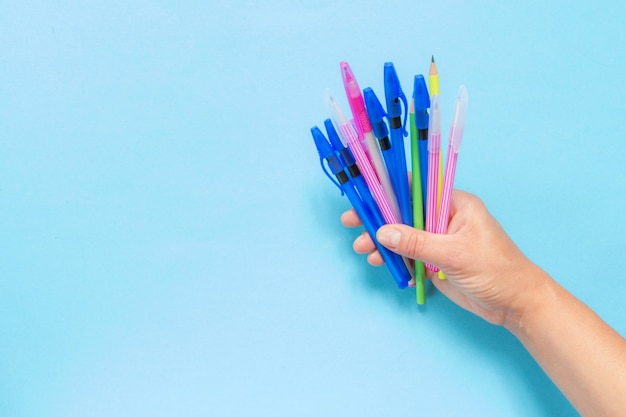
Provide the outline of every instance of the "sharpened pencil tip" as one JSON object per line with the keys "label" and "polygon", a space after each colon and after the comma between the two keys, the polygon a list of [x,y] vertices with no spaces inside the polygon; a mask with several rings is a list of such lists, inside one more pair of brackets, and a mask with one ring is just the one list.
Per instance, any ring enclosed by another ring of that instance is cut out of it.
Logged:
{"label": "sharpened pencil tip", "polygon": [[431,55],[431,62],[434,63],[435,62],[434,57],[434,55]]}

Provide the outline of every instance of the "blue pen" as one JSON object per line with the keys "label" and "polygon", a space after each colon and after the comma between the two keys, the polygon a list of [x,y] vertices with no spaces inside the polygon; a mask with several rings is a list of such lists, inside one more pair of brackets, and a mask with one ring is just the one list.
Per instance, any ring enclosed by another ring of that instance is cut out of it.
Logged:
{"label": "blue pen", "polygon": [[[408,136],[406,129],[406,124],[408,113],[407,99],[401,88],[399,80],[392,62],[388,62],[384,64],[384,85],[388,117],[391,133],[392,150],[394,154],[395,162],[395,175],[398,188],[396,192],[400,208],[403,223],[413,226],[411,198],[408,181],[408,176],[404,142],[404,137]],[[402,124],[402,104],[404,107],[404,124]]]}
{"label": "blue pen", "polygon": [[390,140],[387,125],[384,119],[387,115],[381,103],[372,88],[368,87],[363,90],[367,113],[371,123],[374,134],[378,141],[382,152],[386,167],[391,179],[392,185],[396,194],[399,195],[398,183],[396,182],[394,154],[392,150],[392,144]]}
{"label": "blue pen", "polygon": [[357,165],[354,157],[348,146],[342,142],[330,118],[324,121],[325,128],[331,145],[338,154],[343,164],[347,169],[350,175],[352,181],[363,202],[370,212],[374,217],[374,224],[379,227],[386,224],[385,220],[368,187]]}
{"label": "blue pen", "polygon": [[[335,151],[322,132],[317,126],[314,126],[311,131],[320,159],[323,169],[327,176],[339,187],[342,192],[346,194],[356,212],[375,244],[389,270],[396,284],[400,288],[406,288],[411,278],[410,274],[400,255],[395,254],[380,244],[375,238],[378,227],[371,212],[364,204],[356,190],[345,168]],[[334,180],[323,164],[325,159],[335,179]]]}
{"label": "blue pen", "polygon": [[430,97],[423,75],[415,75],[414,80],[414,89],[413,93],[415,113],[415,122],[418,133],[418,138],[419,158],[422,190],[423,212],[425,213],[427,197],[428,157],[428,129],[429,119],[428,110],[430,107]]}

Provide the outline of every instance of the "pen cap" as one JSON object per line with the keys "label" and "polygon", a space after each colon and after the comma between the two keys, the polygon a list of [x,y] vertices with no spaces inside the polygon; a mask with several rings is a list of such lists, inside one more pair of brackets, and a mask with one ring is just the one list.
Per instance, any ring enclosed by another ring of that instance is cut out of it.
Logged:
{"label": "pen cap", "polygon": [[317,149],[317,152],[320,156],[320,161],[322,164],[322,169],[324,166],[324,158],[327,162],[331,172],[336,175],[343,171],[343,167],[333,148],[318,126],[314,126],[310,129],[313,136],[313,140]]}
{"label": "pen cap", "polygon": [[415,117],[415,124],[418,129],[424,129],[428,128],[429,120],[427,109],[431,107],[430,98],[424,77],[420,74],[414,76],[414,83],[413,98]]}
{"label": "pen cap", "polygon": [[386,62],[384,65],[384,87],[388,117],[397,117],[401,116],[401,106],[399,100],[404,94],[401,88],[398,76],[394,66],[392,62]]}
{"label": "pen cap", "polygon": [[[431,136],[441,135],[441,116],[439,99],[439,95],[436,94],[432,96],[430,105],[431,111],[430,115],[428,128],[430,137]],[[436,140],[428,140],[428,152],[438,152],[440,149],[440,141]]]}
{"label": "pen cap", "polygon": [[366,107],[372,126],[376,138],[380,139],[386,137],[389,133],[384,118],[386,114],[382,105],[372,88],[368,87],[363,92]]}
{"label": "pen cap", "polygon": [[326,89],[326,101],[330,111],[332,121],[338,132],[343,145],[346,146],[352,140],[357,140],[358,135],[353,126],[351,121],[346,118],[338,103],[331,94],[330,89]]}
{"label": "pen cap", "polygon": [[342,159],[345,166],[349,168],[355,164],[355,160],[353,156],[351,151],[341,142],[339,135],[334,125],[330,119],[326,119],[324,122],[325,128],[331,145],[334,149],[339,155]]}
{"label": "pen cap", "polygon": [[415,111],[421,111],[426,110],[431,107],[430,96],[426,84],[424,76],[420,74],[414,76],[414,87],[413,94]]}
{"label": "pen cap", "polygon": [[458,152],[460,148],[463,136],[468,103],[468,93],[465,86],[461,85],[458,91],[454,114],[451,125],[451,130],[450,145],[455,152]]}
{"label": "pen cap", "polygon": [[[404,123],[406,124],[406,120],[408,111],[408,106],[406,97],[401,88],[398,76],[394,66],[392,62],[386,62],[384,65],[384,86],[388,117],[389,117],[392,129],[397,127],[394,120],[400,118],[402,114],[401,100],[404,105],[405,113],[404,117],[405,117]],[[408,134],[405,129],[405,125],[402,125],[404,136]]]}
{"label": "pen cap", "polygon": [[340,63],[342,78],[345,90],[354,118],[357,131],[366,132],[371,131],[370,121],[366,112],[362,94],[358,83],[348,63],[344,61]]}
{"label": "pen cap", "polygon": [[324,125],[330,142],[333,148],[337,150],[344,148],[345,146],[341,140],[333,123],[330,118],[324,121]]}

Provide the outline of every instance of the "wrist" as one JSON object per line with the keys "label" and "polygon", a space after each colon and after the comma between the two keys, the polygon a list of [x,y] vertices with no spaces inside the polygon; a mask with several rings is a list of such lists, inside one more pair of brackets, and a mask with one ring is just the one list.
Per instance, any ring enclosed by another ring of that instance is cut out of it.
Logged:
{"label": "wrist", "polygon": [[524,336],[530,331],[529,326],[536,318],[540,318],[553,303],[553,300],[556,295],[557,284],[548,274],[533,263],[530,268],[525,272],[521,278],[525,281],[523,286],[512,301],[507,311],[503,326],[519,338]]}

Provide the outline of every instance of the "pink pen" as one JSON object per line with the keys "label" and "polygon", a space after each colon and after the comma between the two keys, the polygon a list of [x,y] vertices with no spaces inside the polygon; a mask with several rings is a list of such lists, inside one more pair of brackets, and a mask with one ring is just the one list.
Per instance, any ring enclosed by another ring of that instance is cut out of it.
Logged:
{"label": "pink pen", "polygon": [[340,66],[344,86],[346,94],[353,117],[356,133],[363,149],[369,151],[369,158],[389,202],[397,218],[400,219],[400,210],[396,195],[394,191],[389,173],[383,161],[382,155],[377,143],[366,109],[362,92],[356,79],[348,63],[341,61]]}
{"label": "pink pen", "polygon": [[459,89],[457,97],[454,116],[451,124],[449,136],[448,152],[442,192],[440,210],[437,221],[437,226],[435,232],[438,234],[446,234],[449,220],[450,205],[458,155],[462,141],[468,102],[468,96],[467,89],[462,85]]}
{"label": "pink pen", "polygon": [[[438,188],[439,178],[439,170],[441,138],[441,120],[439,104],[439,96],[434,94],[431,98],[430,116],[428,130],[428,168],[427,191],[426,216],[426,220],[425,231],[435,233],[437,224]],[[437,272],[437,268],[429,264],[424,265],[431,270]]]}
{"label": "pink pen", "polygon": [[398,218],[390,204],[375,172],[359,140],[356,132],[350,121],[346,118],[337,102],[333,97],[328,89],[326,91],[326,99],[331,111],[331,117],[337,129],[342,141],[346,142],[353,155],[370,191],[379,207],[384,218],[387,223],[398,223]]}

